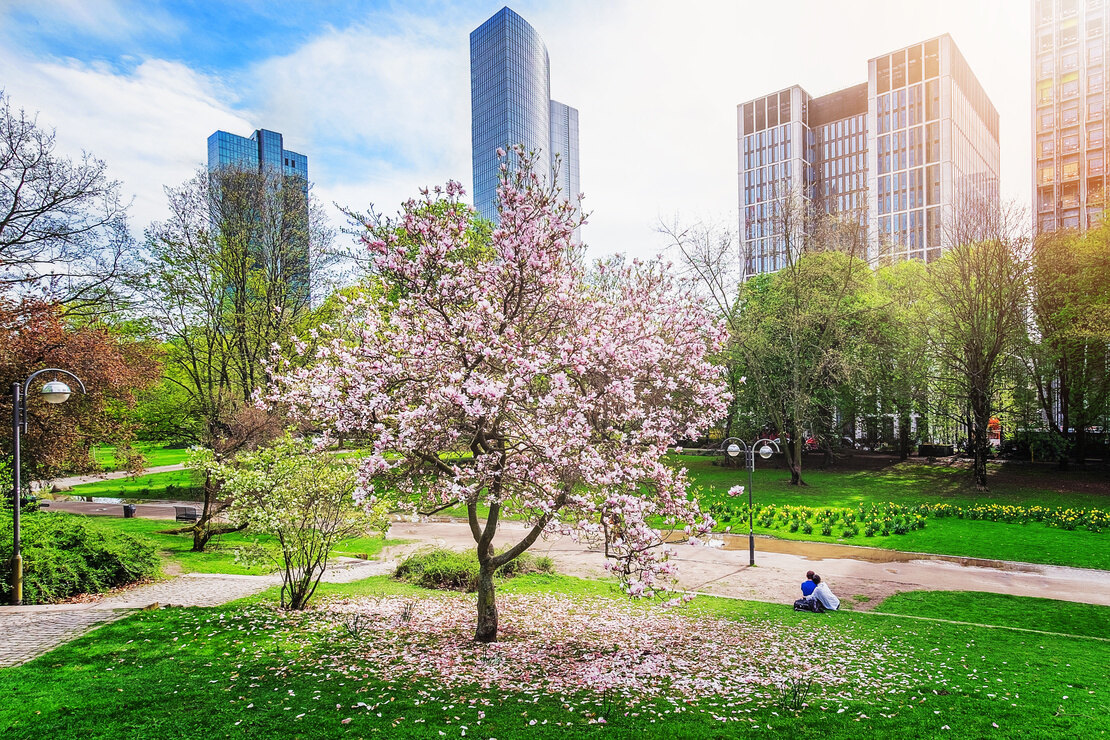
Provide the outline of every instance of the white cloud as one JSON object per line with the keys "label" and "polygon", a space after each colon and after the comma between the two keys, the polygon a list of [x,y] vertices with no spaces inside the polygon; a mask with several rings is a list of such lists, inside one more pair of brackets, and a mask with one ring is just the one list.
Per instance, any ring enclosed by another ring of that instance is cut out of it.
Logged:
{"label": "white cloud", "polygon": [[164,185],[179,185],[206,162],[206,139],[215,129],[252,130],[251,124],[220,101],[228,97],[217,82],[176,63],[157,60],[146,61],[127,73],[103,65],[48,61],[33,62],[0,52],[0,79],[5,79],[6,93],[13,106],[39,112],[39,124],[56,129],[59,151],[74,157],[84,150],[106,161],[110,176],[123,181],[123,193],[135,198],[131,213],[132,225],[137,234],[151,221],[165,217]]}

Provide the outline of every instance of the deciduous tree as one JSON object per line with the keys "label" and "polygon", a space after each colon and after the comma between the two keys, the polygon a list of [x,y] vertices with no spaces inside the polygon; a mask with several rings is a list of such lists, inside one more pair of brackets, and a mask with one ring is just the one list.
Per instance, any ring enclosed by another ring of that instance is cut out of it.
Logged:
{"label": "deciduous tree", "polygon": [[[491,233],[488,252],[476,256],[468,238],[473,213],[455,182],[406,204],[396,228],[368,235],[367,244],[379,269],[399,285],[390,295],[353,304],[346,336],[318,349],[311,367],[283,369],[272,400],[289,405],[296,415],[342,434],[357,430],[371,437],[374,451],[360,465],[360,494],[367,503],[387,496],[417,512],[429,513],[456,506],[465,507],[480,563],[476,640],[495,641],[499,629],[492,574],[547,534],[573,532],[601,543],[630,595],[651,595],[667,587],[664,576],[672,571],[662,529],[677,528],[692,538],[708,532],[712,523],[687,492],[685,473],[661,462],[669,444],[720,417],[729,399],[709,358],[724,338],[723,329],[698,300],[683,292],[661,264],[605,263],[589,276],[573,243],[576,213],[526,166],[505,175],[500,192],[500,223]],[[497,553],[494,543],[502,515],[518,517],[528,528],[523,538]]]}

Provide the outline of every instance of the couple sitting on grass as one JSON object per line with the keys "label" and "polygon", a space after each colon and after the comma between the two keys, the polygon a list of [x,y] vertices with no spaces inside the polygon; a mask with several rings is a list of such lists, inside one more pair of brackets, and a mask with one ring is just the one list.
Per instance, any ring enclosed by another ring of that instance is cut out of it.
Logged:
{"label": "couple sitting on grass", "polygon": [[800,585],[803,597],[795,602],[794,607],[796,611],[813,611],[817,612],[838,609],[840,601],[831,591],[828,585],[822,582],[821,577],[812,571],[808,571],[806,575],[807,579]]}

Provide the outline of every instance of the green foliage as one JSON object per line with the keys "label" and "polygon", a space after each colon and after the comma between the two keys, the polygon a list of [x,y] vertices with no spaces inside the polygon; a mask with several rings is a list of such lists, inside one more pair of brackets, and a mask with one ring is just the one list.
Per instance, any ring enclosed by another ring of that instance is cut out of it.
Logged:
{"label": "green foliage", "polygon": [[[431,548],[412,554],[399,564],[393,576],[398,579],[424,588],[473,592],[477,590],[479,575],[479,562],[475,551],[459,552],[443,548]],[[526,552],[502,566],[495,573],[496,577],[507,578],[536,573],[553,573],[553,564],[550,558],[545,556],[534,556]]]}
{"label": "green foliage", "polygon": [[232,521],[254,532],[270,535],[280,542],[284,592],[289,591],[288,607],[292,609],[305,608],[322,576],[333,548],[339,541],[368,533],[373,527],[384,528],[386,501],[380,501],[370,514],[355,505],[354,469],[328,452],[316,449],[310,440],[296,438],[287,430],[284,435],[267,446],[237,455],[233,463],[217,463],[209,450],[198,450],[189,460],[189,467],[207,471],[221,483],[221,493],[233,500],[230,512]]}
{"label": "green foliage", "polygon": [[[80,517],[40,513],[23,516],[21,530],[22,540],[21,547],[24,563],[23,602],[30,604],[54,603],[83,593],[99,593],[109,589],[155,576],[159,571],[158,559],[154,549],[149,542]],[[0,579],[0,594],[7,601],[10,591],[10,562],[12,554],[12,532],[10,514],[6,515],[0,510]]]}

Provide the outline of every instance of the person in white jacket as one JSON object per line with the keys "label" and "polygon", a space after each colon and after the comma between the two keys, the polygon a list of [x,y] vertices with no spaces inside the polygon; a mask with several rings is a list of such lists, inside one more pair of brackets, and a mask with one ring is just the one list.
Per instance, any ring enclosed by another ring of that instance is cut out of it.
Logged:
{"label": "person in white jacket", "polygon": [[826,583],[822,582],[821,577],[815,574],[812,579],[817,585],[813,592],[812,596],[821,602],[822,605],[828,610],[837,610],[840,604],[840,600],[834,595]]}

